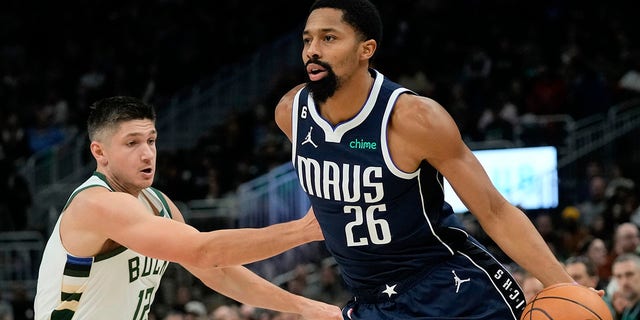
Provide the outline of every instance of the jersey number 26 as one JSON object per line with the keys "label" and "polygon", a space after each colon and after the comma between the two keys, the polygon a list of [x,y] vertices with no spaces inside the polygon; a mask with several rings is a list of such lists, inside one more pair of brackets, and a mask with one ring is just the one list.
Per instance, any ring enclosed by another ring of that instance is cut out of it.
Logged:
{"label": "jersey number 26", "polygon": [[[349,247],[369,245],[370,241],[374,244],[386,244],[391,242],[391,234],[388,222],[384,219],[376,219],[374,215],[376,211],[382,212],[386,211],[386,204],[381,204],[367,207],[365,213],[362,207],[358,206],[344,206],[344,213],[353,214],[355,218],[355,220],[346,224],[345,229],[347,244]],[[368,232],[368,237],[362,237],[355,240],[354,229],[364,226],[365,224]]]}

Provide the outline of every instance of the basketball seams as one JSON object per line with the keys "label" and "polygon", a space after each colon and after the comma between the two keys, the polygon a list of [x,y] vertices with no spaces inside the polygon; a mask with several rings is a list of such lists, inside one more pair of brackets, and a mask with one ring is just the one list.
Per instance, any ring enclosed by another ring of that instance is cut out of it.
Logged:
{"label": "basketball seams", "polygon": [[533,317],[534,311],[538,311],[539,312],[535,314],[539,314],[541,313],[546,316],[548,320],[554,320],[544,309],[536,308],[531,308],[531,309],[527,311],[524,315],[528,315],[530,317],[527,319],[521,319],[524,320],[533,320]]}
{"label": "basketball seams", "polygon": [[[598,319],[596,320],[603,320],[603,318],[598,315],[594,310],[584,304],[569,298],[564,297],[560,296],[549,296],[539,297],[538,299],[537,294],[536,296],[532,301],[532,311],[534,308],[534,303],[538,301],[550,299],[556,299],[561,300],[575,304],[580,306],[591,313],[592,315],[597,317]],[[536,308],[535,309],[540,311],[544,311],[544,310]],[[546,312],[543,313],[547,314]]]}
{"label": "basketball seams", "polygon": [[565,283],[548,287],[537,293],[525,307],[521,316],[520,320],[551,320],[566,319],[581,320],[585,319],[596,320],[612,320],[611,315],[609,310],[604,301],[595,301],[595,297],[601,298],[596,292],[591,289],[575,284]]}

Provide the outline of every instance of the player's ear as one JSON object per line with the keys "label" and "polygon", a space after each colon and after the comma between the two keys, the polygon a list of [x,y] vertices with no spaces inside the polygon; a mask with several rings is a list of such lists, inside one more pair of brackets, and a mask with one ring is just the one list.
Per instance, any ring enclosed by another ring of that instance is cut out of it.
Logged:
{"label": "player's ear", "polygon": [[362,58],[366,60],[371,59],[373,56],[377,48],[377,43],[374,39],[370,39],[363,42],[362,43]]}
{"label": "player's ear", "polygon": [[102,144],[96,141],[92,141],[90,145],[90,150],[93,156],[100,165],[106,165],[108,161],[107,160],[105,153],[105,151]]}

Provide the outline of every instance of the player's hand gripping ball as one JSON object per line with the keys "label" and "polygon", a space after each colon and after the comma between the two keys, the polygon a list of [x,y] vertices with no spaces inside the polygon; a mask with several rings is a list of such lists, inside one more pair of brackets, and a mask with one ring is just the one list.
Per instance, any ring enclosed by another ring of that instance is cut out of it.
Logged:
{"label": "player's hand gripping ball", "polygon": [[610,310],[604,300],[598,293],[591,289],[580,285],[568,283],[563,283],[548,287],[540,291],[525,307],[521,320],[613,320]]}

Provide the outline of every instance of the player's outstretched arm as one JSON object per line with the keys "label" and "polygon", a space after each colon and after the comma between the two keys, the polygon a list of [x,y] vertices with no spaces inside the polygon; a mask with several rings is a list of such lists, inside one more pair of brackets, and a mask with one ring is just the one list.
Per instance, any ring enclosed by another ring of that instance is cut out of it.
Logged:
{"label": "player's outstretched arm", "polygon": [[[140,201],[129,194],[118,192],[111,192],[103,188],[91,188],[81,192],[68,207],[64,223],[61,227],[65,231],[63,241],[71,246],[70,253],[82,256],[90,256],[96,254],[107,239],[150,257],[204,268],[246,264],[268,258],[305,243],[323,239],[319,226],[312,212],[300,219],[263,228],[254,228],[219,230],[208,232],[201,232],[185,223],[177,207],[168,199],[172,213],[177,221],[152,215]],[[88,248],[87,243],[96,244]]]}
{"label": "player's outstretched arm", "polygon": [[313,300],[297,295],[291,293],[267,281],[244,267],[239,266],[211,269],[203,269],[185,266],[188,270],[202,280],[207,286],[216,291],[237,301],[253,306],[282,312],[299,314],[306,320],[342,320],[341,310],[336,306]]}

